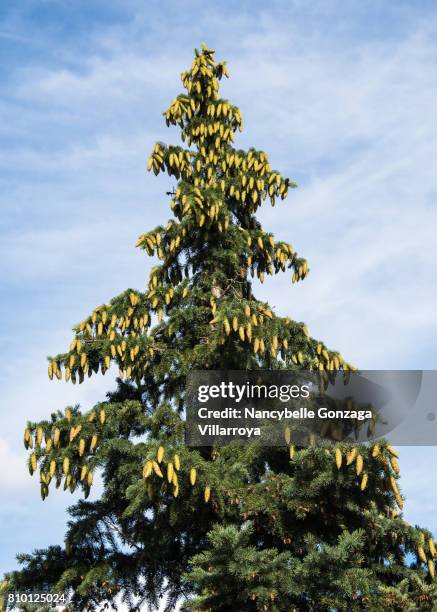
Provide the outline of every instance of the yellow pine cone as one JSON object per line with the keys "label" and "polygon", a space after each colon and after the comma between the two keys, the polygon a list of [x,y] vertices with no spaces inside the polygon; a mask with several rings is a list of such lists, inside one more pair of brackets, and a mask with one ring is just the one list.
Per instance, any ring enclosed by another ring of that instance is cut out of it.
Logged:
{"label": "yellow pine cone", "polygon": [[192,486],[194,486],[196,482],[197,474],[197,472],[195,468],[191,468],[190,473],[190,482]]}
{"label": "yellow pine cone", "polygon": [[55,428],[53,436],[53,443],[54,447],[57,447],[59,443],[60,434],[60,430],[57,428]]}
{"label": "yellow pine cone", "polygon": [[65,410],[65,415],[67,419],[67,421],[71,421],[72,413],[70,408],[68,406]]}
{"label": "yellow pine cone", "polygon": [[41,427],[40,426],[37,428],[37,432],[36,441],[38,445],[41,445],[42,440],[43,436],[43,431]]}
{"label": "yellow pine cone", "polygon": [[173,464],[174,463],[170,462],[167,467],[167,479],[170,484],[173,480],[174,469]]}
{"label": "yellow pine cone", "polygon": [[159,466],[157,462],[156,461],[152,461],[153,471],[154,469],[155,474],[161,478],[163,478],[163,475]]}
{"label": "yellow pine cone", "polygon": [[33,471],[36,471],[37,465],[37,458],[34,452],[31,456],[31,466]]}
{"label": "yellow pine cone", "polygon": [[358,476],[361,474],[363,467],[363,458],[360,454],[357,456],[356,463],[356,472]]}
{"label": "yellow pine cone", "polygon": [[346,456],[346,465],[350,465],[355,459],[357,455],[357,450],[358,449],[354,448],[349,451],[348,452]]}
{"label": "yellow pine cone", "polygon": [[70,462],[68,457],[65,457],[63,461],[63,471],[65,475],[67,475],[69,471]]}
{"label": "yellow pine cone", "polygon": [[335,452],[335,460],[337,468],[340,469],[342,464],[342,454],[340,449],[338,447]]}
{"label": "yellow pine cone", "polygon": [[180,469],[180,459],[178,454],[175,454],[173,459],[174,467],[178,472]]}
{"label": "yellow pine cone", "polygon": [[289,451],[289,455],[290,459],[293,459],[295,455],[295,448],[294,446],[290,446]]}
{"label": "yellow pine cone", "polygon": [[87,473],[87,466],[85,465],[83,465],[81,469],[80,480],[82,481],[84,480]]}
{"label": "yellow pine cone", "polygon": [[89,487],[91,487],[93,480],[93,474],[91,471],[88,473],[87,482]]}
{"label": "yellow pine cone", "polygon": [[98,439],[96,434],[95,433],[92,437],[90,445],[90,449],[91,451],[94,450],[97,444],[97,441]]}
{"label": "yellow pine cone", "polygon": [[368,474],[366,473],[364,473],[362,479],[360,487],[362,491],[364,491],[367,485],[368,481]]}
{"label": "yellow pine cone", "polygon": [[375,445],[372,450],[372,457],[375,458],[379,455],[380,451],[380,449],[379,445]]}
{"label": "yellow pine cone", "polygon": [[435,544],[432,538],[429,538],[428,543],[429,549],[432,556],[433,557],[437,556],[436,555],[436,549]]}
{"label": "yellow pine cone", "polygon": [[79,456],[82,456],[84,454],[85,448],[85,441],[82,437],[79,442]]}
{"label": "yellow pine cone", "polygon": [[161,463],[163,459],[164,455],[164,448],[165,447],[161,446],[158,448],[157,455],[157,459],[158,463]]}
{"label": "yellow pine cone", "polygon": [[427,561],[427,560],[424,549],[421,545],[417,549],[417,553],[420,560],[424,563],[428,562]]}
{"label": "yellow pine cone", "polygon": [[430,559],[427,561],[429,572],[432,578],[434,579],[435,577],[435,568],[434,561]]}
{"label": "yellow pine cone", "polygon": [[388,444],[387,449],[391,455],[397,458],[399,458],[399,456],[397,452],[394,448],[394,447],[389,445]]}
{"label": "yellow pine cone", "polygon": [[100,409],[99,417],[100,423],[103,425],[105,422],[106,418],[106,414],[104,409],[102,409],[101,411]]}
{"label": "yellow pine cone", "polygon": [[204,495],[204,499],[206,503],[208,503],[210,498],[211,491],[209,486],[206,486],[205,488]]}
{"label": "yellow pine cone", "polygon": [[396,459],[392,456],[391,458],[390,456],[390,462],[393,469],[398,475],[400,472],[400,468],[398,463]]}
{"label": "yellow pine cone", "polygon": [[151,462],[150,460],[146,462],[143,468],[143,478],[146,479],[149,477],[152,471],[153,467],[152,460]]}
{"label": "yellow pine cone", "polygon": [[49,473],[52,478],[55,473],[56,469],[56,464],[55,460],[53,460],[50,462]]}
{"label": "yellow pine cone", "polygon": [[392,476],[390,476],[390,483],[393,491],[395,495],[398,495],[399,493],[397,486],[396,479]]}

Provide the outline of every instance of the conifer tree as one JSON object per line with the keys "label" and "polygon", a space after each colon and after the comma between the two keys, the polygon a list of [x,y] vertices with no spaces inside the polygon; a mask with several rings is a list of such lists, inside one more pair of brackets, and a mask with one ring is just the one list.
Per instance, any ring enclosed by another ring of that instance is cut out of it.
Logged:
{"label": "conifer tree", "polygon": [[[136,245],[161,262],[151,270],[147,290],[130,289],[96,308],[75,330],[69,351],[49,358],[48,377],[81,384],[86,377],[119,367],[117,389],[87,412],[70,406],[40,422],[28,422],[24,435],[30,473],[38,476],[43,501],[53,486],[69,491],[81,490],[85,498],[70,508],[70,518],[64,544],[18,556],[23,568],[5,575],[2,591],[44,588],[72,593],[74,610],[98,610],[122,597],[132,611],[147,603],[153,610],[165,592],[169,611],[182,599],[186,610],[431,610],[437,592],[434,580],[435,545],[429,530],[407,525],[402,516],[403,499],[398,488],[399,469],[396,451],[384,442],[370,446],[339,443],[331,448],[309,448],[242,446],[189,448],[184,445],[185,382],[188,372],[198,369],[304,369],[345,374],[353,368],[341,355],[310,336],[304,323],[280,316],[252,294],[252,280],[288,270],[293,282],[304,280],[309,266],[288,242],[275,239],[256,219],[257,210],[267,199],[273,205],[285,199],[295,183],[270,166],[267,153],[251,148],[248,152],[234,147],[235,133],[243,128],[241,110],[219,96],[219,81],[229,74],[225,62],[215,62],[214,52],[202,44],[189,70],[181,74],[186,93],[177,96],[164,114],[167,125],[180,127],[183,146],[156,143],[147,166],[155,173],[166,172],[175,180],[171,205],[173,219],[141,235]],[[96,472],[102,473],[103,491],[98,501],[87,501]]]}

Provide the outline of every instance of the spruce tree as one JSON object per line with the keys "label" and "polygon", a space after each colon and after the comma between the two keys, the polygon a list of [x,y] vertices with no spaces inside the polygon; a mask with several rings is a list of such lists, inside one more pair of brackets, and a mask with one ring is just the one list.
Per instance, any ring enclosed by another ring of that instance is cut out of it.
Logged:
{"label": "spruce tree", "polygon": [[[309,335],[305,324],[279,315],[253,295],[251,280],[289,270],[292,282],[303,281],[309,270],[306,260],[298,256],[293,247],[264,230],[255,214],[266,199],[273,205],[283,200],[296,184],[271,167],[266,153],[252,148],[248,152],[234,147],[234,135],[243,128],[241,110],[219,96],[219,81],[229,74],[225,62],[215,62],[214,52],[202,44],[189,70],[180,75],[186,93],[177,96],[164,114],[167,125],[179,126],[184,146],[156,144],[147,165],[156,174],[166,172],[175,180],[171,203],[173,219],[141,235],[136,245],[161,261],[151,271],[146,291],[130,289],[96,308],[75,330],[69,351],[49,358],[48,375],[76,383],[118,365],[117,389],[87,412],[71,406],[40,422],[28,422],[24,435],[30,473],[38,476],[43,500],[53,486],[69,491],[81,490],[85,498],[72,506],[64,545],[17,556],[23,568],[5,575],[2,590],[47,589],[71,592],[73,610],[99,610],[122,597],[132,611],[147,603],[154,610],[165,592],[169,611],[182,599],[186,610],[358,610],[432,610],[437,592],[434,580],[435,546],[430,531],[408,525],[402,517],[403,499],[398,488],[399,469],[396,451],[383,441],[373,445],[336,444],[332,448],[240,446],[189,448],[184,445],[185,382],[188,373],[197,369],[305,369],[342,374],[353,369],[340,355]],[[95,473],[102,473],[103,491],[98,501],[87,501]]]}

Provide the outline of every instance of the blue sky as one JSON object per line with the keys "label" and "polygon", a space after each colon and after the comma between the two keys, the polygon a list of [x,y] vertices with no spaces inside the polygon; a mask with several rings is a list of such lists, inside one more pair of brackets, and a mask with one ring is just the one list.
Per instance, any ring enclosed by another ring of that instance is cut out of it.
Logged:
{"label": "blue sky", "polygon": [[[37,1],[5,2],[0,6],[0,212],[0,338],[4,356],[0,377],[3,388],[0,417],[0,572],[13,568],[15,553],[61,541],[66,519],[64,509],[74,498],[52,493],[44,503],[40,500],[37,482],[27,475],[21,437],[26,418],[38,419],[67,404],[79,402],[87,409],[111,387],[111,378],[92,379],[79,388],[46,380],[46,355],[65,349],[71,338],[71,327],[94,307],[129,286],[143,288],[152,263],[133,247],[138,235],[171,216],[165,194],[170,182],[145,173],[146,161],[156,139],[174,143],[178,135],[165,127],[161,113],[181,89],[179,75],[191,62],[192,49],[205,40],[229,66],[232,78],[223,85],[223,94],[242,108],[245,129],[237,144],[243,147],[253,145],[268,152],[273,165],[300,184],[284,204],[260,213],[265,226],[293,244],[310,261],[311,273],[303,285],[291,286],[289,275],[279,276],[256,290],[277,309],[307,323],[312,335],[322,338],[360,368],[436,368],[437,232],[436,192],[437,124],[434,95],[437,90],[437,8],[434,2],[333,1],[241,2]],[[437,530],[437,495],[430,467],[437,462],[436,448],[402,448],[401,453],[402,487],[407,497],[406,518]]]}

